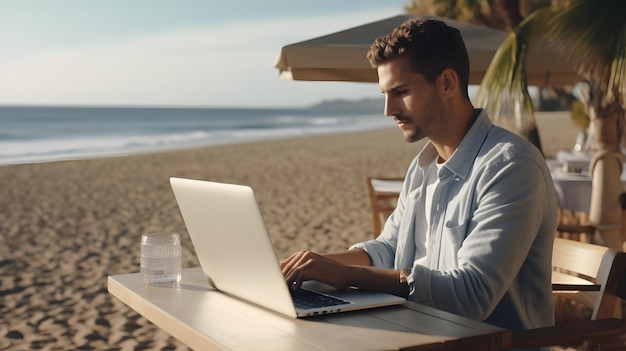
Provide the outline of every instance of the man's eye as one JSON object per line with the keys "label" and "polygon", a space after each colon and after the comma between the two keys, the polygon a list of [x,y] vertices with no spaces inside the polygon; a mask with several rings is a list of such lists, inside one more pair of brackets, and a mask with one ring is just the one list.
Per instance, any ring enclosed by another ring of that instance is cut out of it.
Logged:
{"label": "man's eye", "polygon": [[398,90],[394,91],[394,94],[397,96],[403,96],[407,94],[408,92],[408,90],[404,89],[406,90]]}

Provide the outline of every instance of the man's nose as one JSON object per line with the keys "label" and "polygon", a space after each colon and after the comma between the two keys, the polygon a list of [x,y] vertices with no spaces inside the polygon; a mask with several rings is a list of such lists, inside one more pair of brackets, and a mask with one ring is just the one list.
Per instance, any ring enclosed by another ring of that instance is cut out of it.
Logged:
{"label": "man's nose", "polygon": [[387,96],[386,98],[385,96],[384,116],[391,117],[392,117],[398,114],[398,109],[396,104]]}

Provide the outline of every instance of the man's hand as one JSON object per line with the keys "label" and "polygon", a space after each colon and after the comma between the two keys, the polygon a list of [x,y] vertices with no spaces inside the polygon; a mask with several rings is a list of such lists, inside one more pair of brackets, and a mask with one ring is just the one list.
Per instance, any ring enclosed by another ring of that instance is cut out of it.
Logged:
{"label": "man's hand", "polygon": [[339,262],[319,254],[308,251],[298,251],[280,263],[280,265],[286,281],[292,289],[299,289],[304,281],[309,280],[316,280],[324,283],[339,289],[343,289],[350,286],[349,281],[350,271],[353,267]]}
{"label": "man's hand", "polygon": [[408,284],[400,280],[400,272],[396,270],[372,267],[369,255],[363,249],[353,249],[341,253],[322,255],[307,251],[296,252],[281,262],[281,269],[287,283],[292,289],[299,289],[305,280],[316,280],[339,289],[344,289],[353,286],[359,288],[384,292],[407,298],[409,291]]}

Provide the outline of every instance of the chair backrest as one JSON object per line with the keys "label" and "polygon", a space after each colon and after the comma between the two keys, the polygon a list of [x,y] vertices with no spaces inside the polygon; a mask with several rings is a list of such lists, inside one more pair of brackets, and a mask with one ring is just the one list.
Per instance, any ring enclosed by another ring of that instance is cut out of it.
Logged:
{"label": "chair backrest", "polygon": [[[555,238],[552,263],[553,270],[561,272],[591,281],[597,286],[598,293],[593,306],[592,319],[600,319],[613,317],[618,303],[621,303],[621,299],[626,299],[626,253],[617,251],[606,247],[562,238]],[[567,290],[567,287],[560,286],[555,290]]]}
{"label": "chair backrest", "polygon": [[403,180],[402,178],[384,177],[366,177],[366,184],[369,197],[372,216],[373,236],[375,238],[380,234],[384,223],[394,210],[399,196],[400,190]]}
{"label": "chair backrest", "polygon": [[558,217],[557,236],[560,237],[575,240],[586,242],[590,242],[596,230],[594,226],[589,223],[589,214],[585,212],[575,211],[558,207]]}
{"label": "chair backrest", "polygon": [[[615,316],[616,307],[621,305],[626,298],[626,253],[617,251],[606,247],[558,237],[554,240],[553,259],[553,289],[556,296],[562,292],[574,291],[578,289],[597,291],[595,299],[591,303],[593,310],[590,320],[578,320],[553,326],[527,330],[513,331],[511,339],[513,348],[534,348],[559,345],[572,346],[577,345],[576,349],[589,350],[595,350],[597,345],[602,345],[602,349],[616,349],[623,350],[626,330],[626,324],[621,315]],[[556,272],[571,274],[572,279],[566,279]],[[582,278],[592,283],[581,283]]]}

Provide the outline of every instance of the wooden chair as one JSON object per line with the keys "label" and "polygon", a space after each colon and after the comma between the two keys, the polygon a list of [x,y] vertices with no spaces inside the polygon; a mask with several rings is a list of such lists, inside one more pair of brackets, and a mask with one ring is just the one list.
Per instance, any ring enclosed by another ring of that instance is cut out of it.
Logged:
{"label": "wooden chair", "polygon": [[[586,341],[595,346],[600,344],[604,347],[611,345],[608,349],[626,349],[626,323],[621,316],[621,306],[626,296],[626,253],[617,251],[606,247],[562,238],[556,238],[554,243],[553,258],[553,291],[556,297],[562,297],[585,304],[591,304],[593,308],[590,319],[563,324],[559,324],[555,326],[511,333],[513,348],[523,348],[579,344]],[[595,291],[594,297],[590,299],[589,291]],[[582,347],[590,347],[587,343]]]}
{"label": "wooden chair", "polygon": [[566,325],[560,325],[517,332],[512,332],[511,343],[513,348],[533,348],[564,345],[578,345],[583,344],[583,350],[626,350],[626,321],[615,318],[608,319],[588,320],[574,324]]}
{"label": "wooden chair", "polygon": [[373,231],[373,237],[375,238],[381,233],[383,224],[395,209],[400,190],[403,180],[402,178],[378,177],[366,177],[366,184],[369,196],[372,217]]}
{"label": "wooden chair", "polygon": [[558,208],[558,216],[557,237],[560,237],[585,242],[591,242],[595,231],[595,227],[589,223],[588,213],[584,212],[578,212],[562,208]]}

